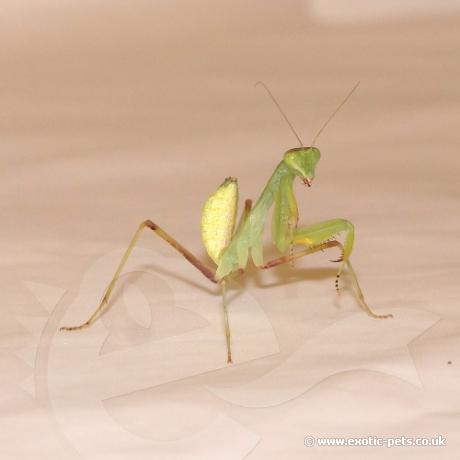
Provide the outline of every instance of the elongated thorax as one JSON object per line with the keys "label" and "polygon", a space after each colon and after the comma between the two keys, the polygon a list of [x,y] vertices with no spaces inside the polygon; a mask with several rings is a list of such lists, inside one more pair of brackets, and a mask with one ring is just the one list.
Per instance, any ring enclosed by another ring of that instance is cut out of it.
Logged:
{"label": "elongated thorax", "polygon": [[235,225],[238,201],[238,187],[236,178],[229,177],[222,183],[214,194],[209,197],[204,206],[202,214],[201,227],[202,240],[209,256],[217,264],[219,264],[219,259],[222,252],[230,243],[233,235]]}

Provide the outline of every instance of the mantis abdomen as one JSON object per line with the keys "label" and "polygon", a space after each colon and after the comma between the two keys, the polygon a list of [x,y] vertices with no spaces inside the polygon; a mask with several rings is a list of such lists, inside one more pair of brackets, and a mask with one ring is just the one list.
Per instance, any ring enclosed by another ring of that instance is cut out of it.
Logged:
{"label": "mantis abdomen", "polygon": [[208,254],[213,261],[217,264],[219,263],[219,258],[222,252],[229,244],[232,238],[235,224],[238,201],[238,187],[236,179],[229,176],[221,185],[214,194],[209,197],[203,208],[201,223],[201,233],[203,242]]}

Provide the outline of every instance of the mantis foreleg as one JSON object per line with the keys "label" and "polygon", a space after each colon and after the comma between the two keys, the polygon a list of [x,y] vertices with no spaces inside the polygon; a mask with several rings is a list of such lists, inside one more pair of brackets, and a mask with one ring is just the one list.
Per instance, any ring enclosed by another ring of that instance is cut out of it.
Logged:
{"label": "mantis foreleg", "polygon": [[342,244],[338,241],[334,240],[330,240],[320,244],[297,252],[293,252],[288,255],[275,259],[271,260],[267,262],[263,265],[257,268],[263,269],[267,269],[275,267],[283,264],[292,262],[297,259],[331,247],[338,247],[343,248]]}
{"label": "mantis foreleg", "polygon": [[111,293],[124,267],[144,228],[149,228],[179,252],[204,275],[212,282],[218,283],[214,276],[214,272],[203,264],[200,260],[191,253],[183,246],[151,220],[147,220],[141,223],[131,240],[128,247],[122,257],[111,281],[106,289],[103,297],[97,309],[86,322],[78,326],[61,327],[61,330],[71,331],[84,329],[90,327],[100,316],[106,307]]}
{"label": "mantis foreleg", "polygon": [[[307,249],[269,262],[259,268],[270,268],[277,265],[291,261],[329,247],[338,246],[342,248],[342,256],[339,260],[341,265],[337,274],[336,283],[336,287],[338,290],[338,280],[346,264],[347,268],[348,267],[356,293],[359,302],[364,311],[372,317],[380,319],[392,317],[392,314],[380,315],[373,312],[367,304],[360,286],[355,272],[349,259],[353,248],[354,236],[354,227],[349,221],[342,219],[335,219],[299,228],[295,230],[293,242],[296,245],[306,245]],[[345,234],[343,246],[335,239],[341,231]]]}
{"label": "mantis foreleg", "polygon": [[245,222],[252,208],[252,200],[250,199],[246,199],[245,202],[244,208],[241,215],[236,232],[238,231]]}

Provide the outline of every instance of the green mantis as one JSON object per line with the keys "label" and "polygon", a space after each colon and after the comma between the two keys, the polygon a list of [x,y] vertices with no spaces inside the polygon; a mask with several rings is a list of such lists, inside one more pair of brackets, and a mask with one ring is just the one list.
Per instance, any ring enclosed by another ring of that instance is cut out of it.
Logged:
{"label": "green mantis", "polygon": [[[226,294],[226,283],[229,278],[243,273],[250,260],[260,269],[268,269],[332,247],[338,247],[341,252],[340,258],[332,262],[340,262],[335,284],[338,292],[340,274],[347,268],[352,281],[357,300],[364,311],[373,318],[389,318],[392,314],[380,315],[373,312],[367,304],[350,261],[354,240],[354,228],[352,223],[344,219],[333,219],[306,226],[298,226],[298,210],[293,188],[294,179],[298,178],[310,188],[315,175],[316,166],[320,158],[320,151],[314,145],[316,140],[332,118],[346,102],[358,86],[359,81],[355,86],[323,125],[309,147],[305,147],[278,103],[268,88],[261,82],[257,82],[264,87],[284,118],[299,142],[300,146],[287,150],[254,205],[247,199],[237,226],[238,188],[237,179],[228,177],[208,199],[204,206],[201,222],[202,239],[209,256],[216,265],[212,270],[150,219],[142,222],[133,236],[97,309],[86,322],[78,326],[62,327],[61,330],[80,330],[91,326],[99,317],[107,306],[112,292],[132,251],[144,229],[150,229],[179,252],[207,278],[221,287],[228,363],[232,363],[230,329],[228,316]],[[271,231],[273,243],[282,256],[264,263],[262,238],[269,210],[273,207]],[[342,234],[344,240],[343,245],[337,238]],[[295,251],[299,247],[304,248]]]}

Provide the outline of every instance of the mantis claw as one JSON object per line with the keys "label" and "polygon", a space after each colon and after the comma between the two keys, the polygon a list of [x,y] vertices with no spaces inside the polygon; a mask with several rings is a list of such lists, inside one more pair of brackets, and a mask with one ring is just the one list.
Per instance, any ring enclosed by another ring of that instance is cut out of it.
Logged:
{"label": "mantis claw", "polygon": [[341,256],[341,257],[337,259],[329,260],[331,262],[342,262],[343,260],[343,256]]}

